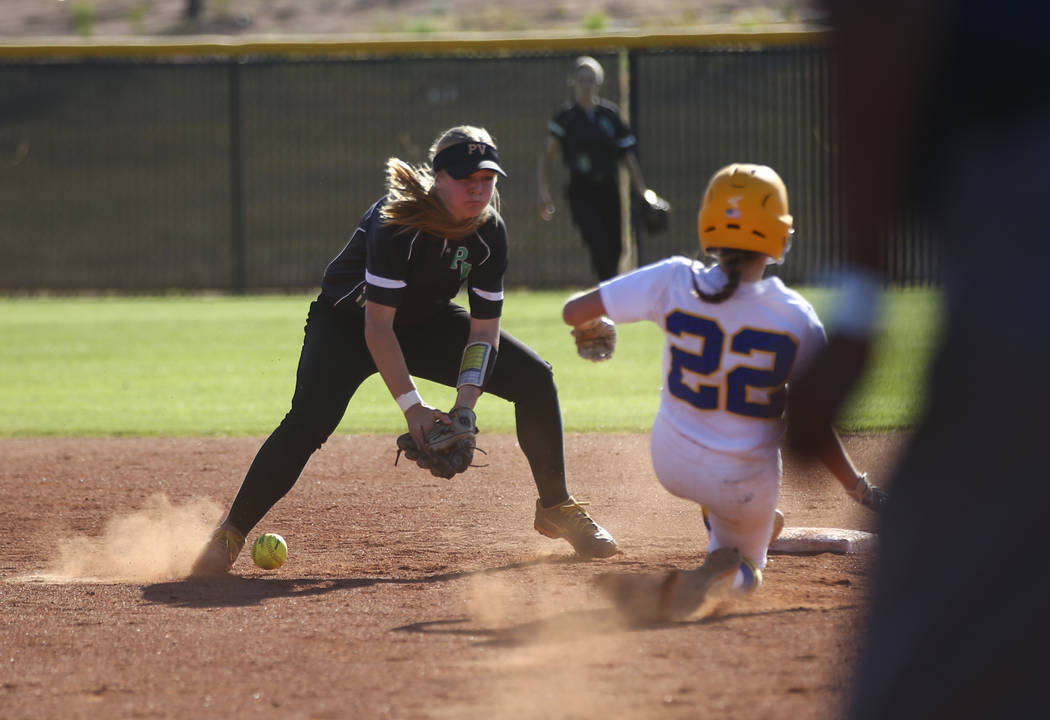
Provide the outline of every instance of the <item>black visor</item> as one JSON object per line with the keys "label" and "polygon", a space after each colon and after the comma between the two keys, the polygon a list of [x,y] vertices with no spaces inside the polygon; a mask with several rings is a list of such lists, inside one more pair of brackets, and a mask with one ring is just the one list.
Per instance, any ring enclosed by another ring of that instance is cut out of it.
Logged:
{"label": "black visor", "polygon": [[432,164],[435,172],[444,170],[455,179],[460,180],[479,170],[491,170],[505,177],[507,173],[500,167],[498,153],[494,147],[485,143],[475,142],[462,142],[448,147],[437,153]]}

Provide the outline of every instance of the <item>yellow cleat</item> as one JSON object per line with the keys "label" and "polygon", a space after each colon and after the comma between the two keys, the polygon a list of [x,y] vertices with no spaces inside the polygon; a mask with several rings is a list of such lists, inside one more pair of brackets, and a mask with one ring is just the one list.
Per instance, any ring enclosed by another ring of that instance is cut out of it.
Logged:
{"label": "yellow cleat", "polygon": [[567,540],[580,556],[591,558],[606,558],[616,554],[619,550],[616,542],[610,534],[593,520],[583,507],[586,503],[580,503],[570,496],[565,502],[550,508],[544,508],[537,499],[534,526],[536,530],[547,537]]}
{"label": "yellow cleat", "polygon": [[220,576],[229,572],[245,544],[245,536],[230,524],[226,523],[214,529],[207,542],[191,568],[190,576],[195,578]]}

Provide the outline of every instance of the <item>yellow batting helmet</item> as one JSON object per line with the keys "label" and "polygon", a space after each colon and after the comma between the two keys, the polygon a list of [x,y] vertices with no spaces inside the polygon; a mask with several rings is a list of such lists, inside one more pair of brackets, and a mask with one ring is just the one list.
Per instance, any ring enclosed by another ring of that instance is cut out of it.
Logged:
{"label": "yellow batting helmet", "polygon": [[715,173],[708,185],[698,215],[698,232],[701,249],[706,253],[715,248],[727,248],[745,250],[766,254],[775,262],[781,262],[790,246],[793,218],[788,212],[788,199],[785,185],[776,172],[768,166],[744,163],[738,163],[724,167]]}

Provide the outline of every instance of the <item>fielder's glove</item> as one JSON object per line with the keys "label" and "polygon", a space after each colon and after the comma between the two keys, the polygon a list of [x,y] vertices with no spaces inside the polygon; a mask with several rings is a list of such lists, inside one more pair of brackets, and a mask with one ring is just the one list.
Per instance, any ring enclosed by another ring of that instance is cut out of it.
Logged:
{"label": "fielder's glove", "polygon": [[571,332],[575,339],[578,353],[582,358],[597,362],[611,358],[615,348],[616,336],[615,324],[609,318],[601,317],[574,328]]}
{"label": "fielder's glove", "polygon": [[399,436],[396,442],[398,451],[395,460],[395,466],[402,452],[408,459],[417,463],[421,468],[428,469],[432,475],[448,479],[472,466],[475,447],[475,436],[478,432],[475,413],[468,407],[455,407],[448,414],[452,424],[437,423],[426,434],[424,438],[425,448],[419,449],[410,433],[405,433]]}
{"label": "fielder's glove", "polygon": [[877,512],[881,511],[888,500],[888,495],[882,489],[868,481],[866,472],[859,475],[856,486],[851,490],[846,491],[849,495],[864,506]]}

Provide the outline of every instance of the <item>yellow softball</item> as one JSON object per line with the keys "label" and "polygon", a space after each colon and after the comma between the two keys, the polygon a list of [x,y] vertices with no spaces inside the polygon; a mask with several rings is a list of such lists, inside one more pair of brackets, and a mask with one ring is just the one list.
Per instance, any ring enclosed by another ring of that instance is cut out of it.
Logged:
{"label": "yellow softball", "polygon": [[287,543],[281,535],[274,533],[262,533],[252,545],[251,554],[254,564],[263,569],[276,569],[282,566],[287,559],[288,549]]}

